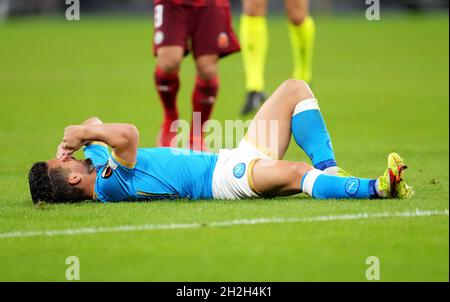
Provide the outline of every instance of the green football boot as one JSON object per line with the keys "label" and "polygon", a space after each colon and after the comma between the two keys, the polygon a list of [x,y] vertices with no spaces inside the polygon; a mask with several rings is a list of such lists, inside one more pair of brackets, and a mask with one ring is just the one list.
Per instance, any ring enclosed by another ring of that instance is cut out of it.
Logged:
{"label": "green football boot", "polygon": [[352,177],[352,175],[343,169],[339,167],[337,168],[337,172],[336,176],[345,177]]}
{"label": "green football boot", "polygon": [[414,191],[412,187],[406,184],[406,183],[403,179],[403,175],[407,167],[404,163],[404,160],[396,153],[392,153],[388,155],[388,163],[387,168],[384,174],[378,178],[377,187],[378,194],[382,198],[388,198],[409,199],[414,195]]}

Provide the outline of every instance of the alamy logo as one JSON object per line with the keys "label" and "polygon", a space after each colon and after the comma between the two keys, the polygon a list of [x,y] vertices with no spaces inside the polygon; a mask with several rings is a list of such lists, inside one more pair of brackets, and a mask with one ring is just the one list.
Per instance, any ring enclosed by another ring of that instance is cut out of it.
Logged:
{"label": "alamy logo", "polygon": [[68,21],[79,21],[80,19],[80,1],[78,0],[66,0],[65,3],[68,6],[65,13],[65,16]]}
{"label": "alamy logo", "polygon": [[366,271],[365,275],[367,280],[372,281],[376,280],[380,280],[380,260],[378,257],[374,256],[369,256],[368,258],[367,256],[365,263],[370,266],[366,269]]}
{"label": "alamy logo", "polygon": [[247,166],[243,163],[240,163],[236,165],[233,170],[234,176],[237,178],[242,178],[245,173],[246,167]]}
{"label": "alamy logo", "polygon": [[70,281],[79,280],[80,280],[80,262],[78,257],[74,256],[68,256],[66,260],[66,265],[70,265],[69,266],[66,270],[66,280]]}
{"label": "alamy logo", "polygon": [[366,19],[370,21],[377,21],[381,19],[380,16],[380,1],[378,0],[366,0],[366,5],[368,5],[369,6],[366,11]]}

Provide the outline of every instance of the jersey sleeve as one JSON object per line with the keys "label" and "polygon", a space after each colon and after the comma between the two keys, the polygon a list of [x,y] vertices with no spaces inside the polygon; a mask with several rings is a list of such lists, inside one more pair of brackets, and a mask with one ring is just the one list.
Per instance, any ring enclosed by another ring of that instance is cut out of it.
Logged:
{"label": "jersey sleeve", "polygon": [[136,195],[133,179],[133,173],[135,165],[122,159],[113,152],[107,159],[107,162],[98,173],[95,189],[96,199],[104,202],[125,201],[134,200]]}
{"label": "jersey sleeve", "polygon": [[109,155],[108,148],[106,144],[99,142],[94,142],[83,148],[85,149],[84,150],[84,156],[87,158],[91,159],[95,167],[96,166],[103,165],[108,161]]}

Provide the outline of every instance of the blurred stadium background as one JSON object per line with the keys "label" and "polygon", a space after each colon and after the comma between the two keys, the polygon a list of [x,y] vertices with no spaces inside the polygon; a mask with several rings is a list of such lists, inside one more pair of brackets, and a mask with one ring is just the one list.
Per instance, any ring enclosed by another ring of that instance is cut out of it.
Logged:
{"label": "blurred stadium background", "polygon": [[[0,0],[0,17],[31,14],[40,14],[57,13],[66,9],[65,1],[61,0]],[[81,3],[83,12],[103,13],[108,12],[135,13],[147,13],[152,11],[152,0],[82,0]],[[448,8],[449,2],[446,0],[390,0],[381,2],[382,8],[397,9],[406,9],[416,11],[420,11],[433,10],[443,8]],[[365,1],[361,0],[313,0],[311,6],[313,11],[322,11],[330,13],[338,11],[358,10],[365,5]],[[283,9],[283,1],[273,1],[269,1],[270,8],[270,12],[281,12]],[[233,10],[240,11],[241,0],[230,0]]]}

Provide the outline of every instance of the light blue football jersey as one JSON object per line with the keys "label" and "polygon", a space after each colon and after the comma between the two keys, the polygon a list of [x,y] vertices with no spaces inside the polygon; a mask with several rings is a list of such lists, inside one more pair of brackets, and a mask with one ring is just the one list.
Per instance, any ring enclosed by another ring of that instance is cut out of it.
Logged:
{"label": "light blue football jersey", "polygon": [[94,188],[94,199],[104,202],[173,199],[185,198],[190,199],[213,199],[212,188],[212,179],[218,156],[217,154],[180,149],[168,148],[139,148],[137,155],[137,162],[132,164],[120,159],[113,151],[111,155],[106,145],[92,144],[84,148],[85,157],[92,160],[97,172],[96,182]]}

